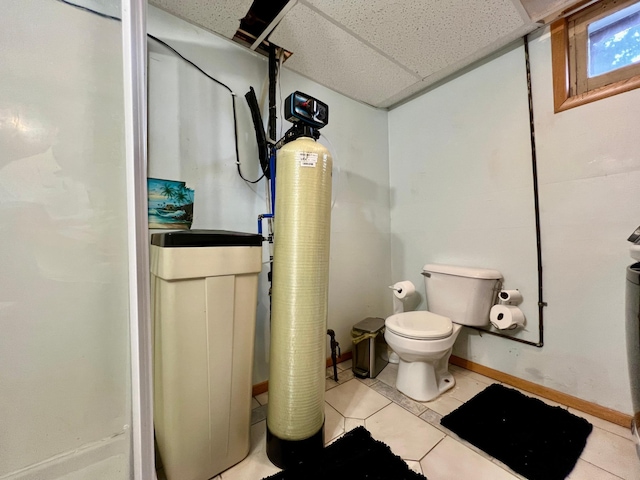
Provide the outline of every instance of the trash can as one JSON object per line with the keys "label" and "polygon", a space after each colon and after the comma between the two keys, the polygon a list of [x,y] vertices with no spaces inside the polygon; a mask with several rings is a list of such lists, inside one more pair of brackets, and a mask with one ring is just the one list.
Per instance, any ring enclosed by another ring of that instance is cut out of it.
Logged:
{"label": "trash can", "polygon": [[249,453],[254,339],[258,284],[258,275],[261,270],[262,237],[258,235],[214,230],[193,230],[152,234],[150,254],[152,311],[154,347],[154,420],[157,445],[168,480],[207,480],[242,460]]}
{"label": "trash can", "polygon": [[351,332],[353,345],[352,360],[352,369],[355,376],[362,378],[375,378],[388,363],[387,346],[384,336],[385,319],[380,318],[370,317],[361,321],[354,325]]}
{"label": "trash can", "polygon": [[632,433],[636,446],[636,452],[640,459],[640,262],[629,266],[626,271],[626,298],[625,305],[626,315],[626,341],[628,368],[632,398],[632,404],[634,412],[632,424]]}

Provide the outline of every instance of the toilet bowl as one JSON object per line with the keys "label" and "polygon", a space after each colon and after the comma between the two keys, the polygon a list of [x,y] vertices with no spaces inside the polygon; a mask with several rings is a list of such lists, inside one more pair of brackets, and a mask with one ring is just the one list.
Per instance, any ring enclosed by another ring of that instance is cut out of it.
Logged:
{"label": "toilet bowl", "polygon": [[399,391],[418,401],[429,401],[455,386],[455,380],[448,370],[448,362],[455,342],[463,325],[476,326],[487,326],[489,322],[489,312],[500,289],[502,276],[497,270],[429,264],[424,266],[425,288],[429,310],[398,313],[387,318],[385,322],[385,339],[387,343],[399,357],[399,363],[396,387]]}

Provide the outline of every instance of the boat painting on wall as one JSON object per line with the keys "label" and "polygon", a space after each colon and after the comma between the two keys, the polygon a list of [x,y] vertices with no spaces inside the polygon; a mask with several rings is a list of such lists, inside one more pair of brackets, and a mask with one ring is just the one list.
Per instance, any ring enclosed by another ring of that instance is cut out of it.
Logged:
{"label": "boat painting on wall", "polygon": [[185,182],[176,181],[152,178],[148,178],[148,210],[149,228],[154,229],[190,229],[193,219],[194,190],[187,188]]}

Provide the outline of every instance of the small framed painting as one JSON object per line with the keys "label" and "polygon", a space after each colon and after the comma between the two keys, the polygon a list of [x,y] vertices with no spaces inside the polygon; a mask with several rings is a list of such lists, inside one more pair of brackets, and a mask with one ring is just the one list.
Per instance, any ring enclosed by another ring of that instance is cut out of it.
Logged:
{"label": "small framed painting", "polygon": [[194,190],[187,188],[185,182],[176,181],[152,178],[148,178],[148,210],[149,228],[154,229],[190,229],[193,219]]}

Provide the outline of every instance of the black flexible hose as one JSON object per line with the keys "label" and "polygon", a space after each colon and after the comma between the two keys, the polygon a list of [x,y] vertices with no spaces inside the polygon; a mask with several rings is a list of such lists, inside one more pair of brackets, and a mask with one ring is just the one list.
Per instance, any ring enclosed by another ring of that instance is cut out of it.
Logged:
{"label": "black flexible hose", "polygon": [[258,154],[262,170],[267,179],[271,179],[269,168],[269,157],[267,140],[259,107],[253,86],[249,88],[251,89],[244,95],[250,110],[255,131],[258,148]]}
{"label": "black flexible hose", "polygon": [[276,87],[277,67],[276,50],[275,46],[271,45],[269,51],[268,73],[269,75],[269,107],[268,130],[268,134],[270,139],[275,143],[277,134],[276,129],[277,110],[276,103]]}

